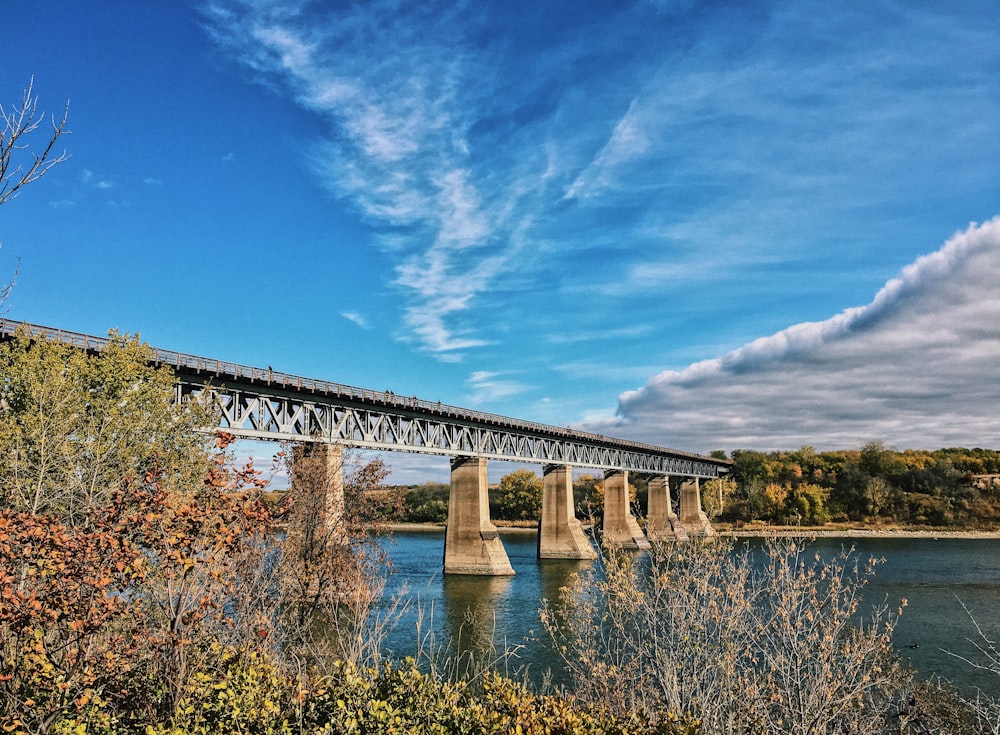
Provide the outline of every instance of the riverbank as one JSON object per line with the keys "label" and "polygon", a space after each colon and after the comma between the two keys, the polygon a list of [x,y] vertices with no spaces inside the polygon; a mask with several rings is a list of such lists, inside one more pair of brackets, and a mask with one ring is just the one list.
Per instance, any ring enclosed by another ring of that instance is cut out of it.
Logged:
{"label": "riverbank", "polygon": [[[442,523],[392,523],[387,526],[388,530],[392,532],[444,532],[446,528],[446,524]],[[510,533],[519,534],[526,534],[537,533],[537,522],[530,522],[530,525],[523,525],[509,526],[497,524],[497,529],[499,533],[504,534]]]}
{"label": "riverbank", "polygon": [[737,528],[724,525],[714,525],[718,535],[742,538],[752,538],[768,536],[831,538],[921,538],[929,539],[948,538],[980,539],[1000,539],[1000,529],[954,529],[901,527],[827,526],[816,527],[782,526],[758,526]]}
{"label": "riverbank", "polygon": [[[1000,529],[982,530],[929,529],[921,528],[895,527],[824,526],[818,527],[783,526],[757,526],[737,528],[722,524],[714,526],[718,535],[740,538],[755,538],[769,536],[832,538],[925,538],[1000,539]],[[443,532],[446,527],[444,523],[392,523],[387,528],[392,532]],[[497,524],[498,531],[502,534],[526,534],[537,533],[537,526],[533,521],[530,525],[506,526]]]}

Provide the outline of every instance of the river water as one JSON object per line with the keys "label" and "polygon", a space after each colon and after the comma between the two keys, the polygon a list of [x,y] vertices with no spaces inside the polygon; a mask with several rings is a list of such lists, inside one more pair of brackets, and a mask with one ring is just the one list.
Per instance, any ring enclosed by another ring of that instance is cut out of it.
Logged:
{"label": "river water", "polygon": [[[558,659],[553,653],[540,622],[539,609],[543,598],[554,600],[570,574],[593,563],[536,559],[536,534],[521,532],[503,533],[503,541],[516,575],[512,577],[443,576],[443,531],[401,531],[385,541],[392,563],[387,589],[390,595],[402,591],[410,604],[387,636],[386,644],[396,657],[414,655],[418,648],[440,648],[451,642],[483,659],[492,644],[498,649],[516,649],[511,669],[527,666],[530,677],[539,681],[544,671],[551,669],[555,682],[563,679]],[[893,638],[898,650],[922,676],[942,676],[971,694],[977,686],[992,695],[1000,695],[1000,676],[978,672],[946,651],[981,660],[969,640],[979,638],[962,604],[966,606],[987,635],[996,642],[1000,636],[1000,539],[820,538],[809,543],[812,548],[831,555],[852,544],[861,558],[885,558],[865,594],[865,604],[887,601],[893,611],[904,597],[908,602]]]}

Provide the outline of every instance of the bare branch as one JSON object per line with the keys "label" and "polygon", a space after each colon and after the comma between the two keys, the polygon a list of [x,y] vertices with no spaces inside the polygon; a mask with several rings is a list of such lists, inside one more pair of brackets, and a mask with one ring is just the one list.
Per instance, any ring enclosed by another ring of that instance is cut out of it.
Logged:
{"label": "bare branch", "polygon": [[0,206],[15,198],[22,187],[42,177],[53,167],[71,157],[65,150],[57,154],[53,151],[60,136],[70,133],[66,128],[69,106],[68,101],[60,119],[50,117],[51,133],[40,151],[31,151],[27,140],[40,126],[45,116],[37,110],[37,97],[33,96],[33,76],[19,103],[7,109],[0,105],[0,119],[3,123],[0,132]]}

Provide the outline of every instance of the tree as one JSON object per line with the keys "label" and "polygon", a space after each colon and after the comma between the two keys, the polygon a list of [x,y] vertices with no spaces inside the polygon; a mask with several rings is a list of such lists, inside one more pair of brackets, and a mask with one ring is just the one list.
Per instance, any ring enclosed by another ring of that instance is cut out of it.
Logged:
{"label": "tree", "polygon": [[116,533],[113,523],[97,531],[77,532],[50,516],[40,516],[1,508],[0,513],[0,726],[7,730],[47,733],[60,718],[100,703],[127,700],[134,684],[139,636],[132,622],[138,608],[132,593],[142,581],[144,566],[140,549]]}
{"label": "tree", "polygon": [[593,520],[603,514],[604,500],[604,486],[603,479],[587,474],[575,479],[573,483],[573,488],[575,512],[577,516]]}
{"label": "tree", "polygon": [[149,349],[136,338],[111,332],[108,343],[97,356],[45,339],[32,339],[22,330],[13,340],[0,345],[0,504],[25,513],[56,515],[70,526],[85,525],[92,511],[104,507],[113,492],[127,479],[138,480],[155,469],[160,483],[170,489],[197,487],[209,466],[208,438],[196,430],[213,424],[207,405],[194,401],[174,403],[174,376],[169,369],[149,366]]}
{"label": "tree", "polygon": [[732,478],[727,477],[709,479],[703,484],[701,493],[706,512],[710,517],[716,518],[721,515],[729,505],[729,499],[736,491],[736,483]]}
{"label": "tree", "polygon": [[33,77],[23,93],[21,101],[6,108],[0,103],[0,119],[2,123],[0,130],[0,206],[16,197],[24,186],[41,178],[55,166],[67,160],[69,156],[67,152],[55,153],[55,147],[58,139],[69,132],[66,128],[69,106],[68,102],[60,119],[51,116],[51,131],[47,140],[32,153],[27,139],[38,130],[46,116],[37,107],[38,100],[33,95]]}
{"label": "tree", "polygon": [[500,481],[499,488],[494,495],[493,511],[497,518],[508,520],[520,520],[539,519],[541,510],[543,485],[541,480],[532,470],[522,469],[504,476]]}
{"label": "tree", "polygon": [[[288,653],[322,669],[342,660],[361,666],[377,662],[384,622],[374,618],[375,608],[385,587],[384,571],[389,559],[372,534],[381,530],[373,523],[366,497],[382,489],[388,470],[379,459],[364,464],[329,448],[301,447],[285,455],[293,480],[283,517],[287,533],[279,549],[279,594]],[[330,485],[338,474],[343,478],[343,499],[330,497]]]}
{"label": "tree", "polygon": [[865,496],[868,502],[868,508],[874,521],[878,522],[879,515],[884,509],[891,496],[891,486],[880,476],[873,476],[868,478],[865,484]]}

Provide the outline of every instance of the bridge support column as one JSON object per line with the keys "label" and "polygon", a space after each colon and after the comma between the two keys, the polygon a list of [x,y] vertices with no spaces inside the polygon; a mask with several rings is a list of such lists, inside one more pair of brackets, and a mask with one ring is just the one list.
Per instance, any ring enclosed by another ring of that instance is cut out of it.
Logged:
{"label": "bridge support column", "polygon": [[495,527],[490,521],[487,474],[487,460],[483,458],[457,457],[451,461],[451,475],[450,494],[444,556],[444,573],[496,576],[514,575],[514,571]]}
{"label": "bridge support column", "polygon": [[300,498],[314,506],[322,505],[322,524],[332,539],[342,537],[345,506],[343,475],[343,446],[339,444],[319,443],[304,443],[296,445],[293,449],[293,462],[291,470],[291,480],[292,490]]}
{"label": "bridge support column", "polygon": [[702,507],[699,482],[699,478],[687,478],[682,482],[680,496],[680,519],[682,525],[689,536],[696,536],[707,537],[716,535]]}
{"label": "bridge support column", "polygon": [[652,541],[687,540],[687,535],[679,518],[672,508],[669,477],[663,476],[650,479],[648,485],[648,494],[647,537]]}
{"label": "bridge support column", "polygon": [[575,517],[571,467],[559,465],[546,465],[543,469],[543,493],[541,517],[539,523],[538,548],[538,558],[563,559],[595,559],[597,554],[583,529],[579,520]]}
{"label": "bridge support column", "polygon": [[634,549],[651,548],[629,506],[628,489],[628,471],[612,470],[605,473],[604,488],[603,544],[609,548],[627,548]]}

